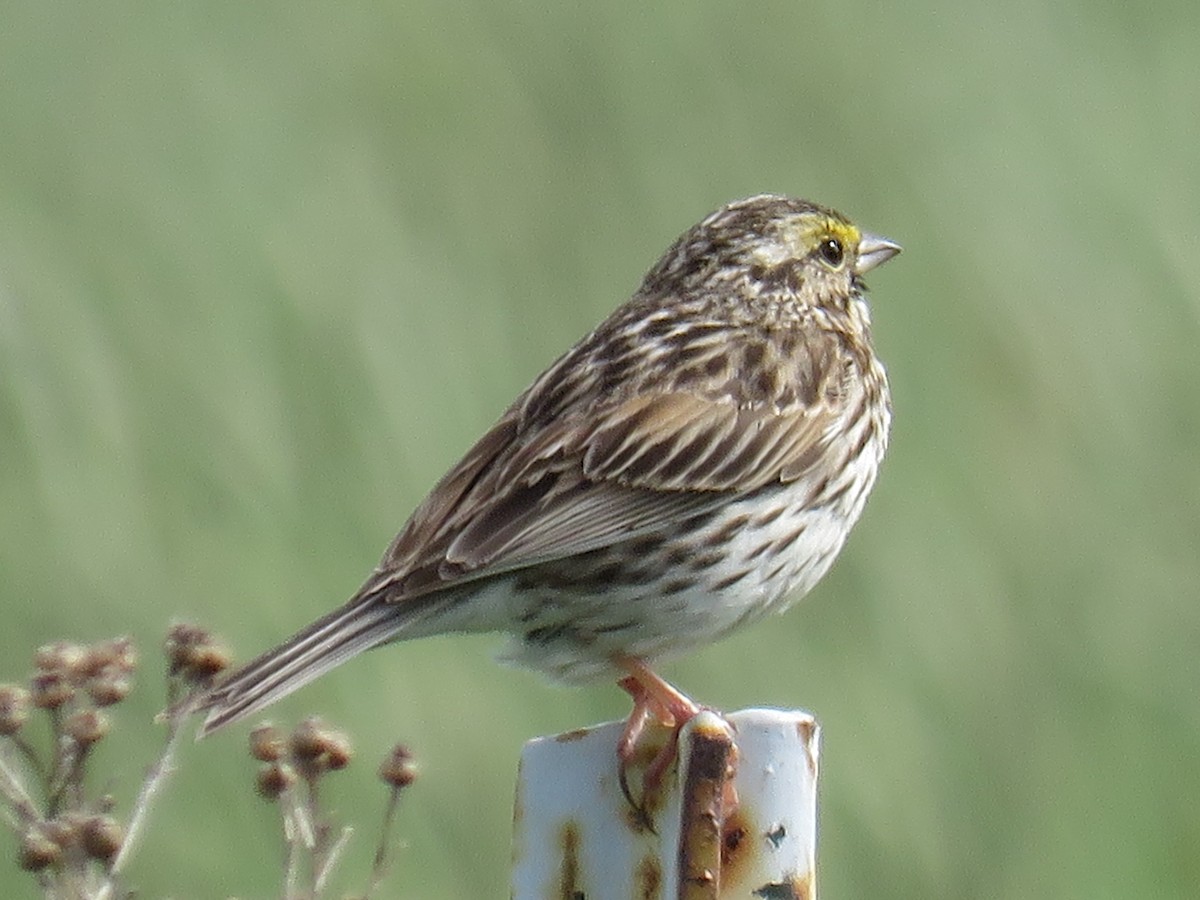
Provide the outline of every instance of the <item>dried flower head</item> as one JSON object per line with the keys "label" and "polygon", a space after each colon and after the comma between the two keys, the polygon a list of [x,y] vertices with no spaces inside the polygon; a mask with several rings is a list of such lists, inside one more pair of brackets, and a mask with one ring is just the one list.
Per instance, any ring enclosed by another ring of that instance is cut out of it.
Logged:
{"label": "dried flower head", "polygon": [[131,674],[136,670],[138,659],[135,647],[130,637],[119,637],[111,640],[98,642],[88,647],[79,668],[86,676],[95,678],[106,674]]}
{"label": "dried flower head", "polygon": [[80,829],[81,843],[86,853],[91,857],[106,863],[110,862],[119,852],[125,837],[124,829],[113,817],[106,815],[95,815],[84,820]]}
{"label": "dried flower head", "polygon": [[42,709],[55,709],[59,708],[74,698],[75,690],[68,676],[62,670],[40,669],[30,678],[30,695],[33,705]]}
{"label": "dried flower head", "polygon": [[278,728],[268,723],[264,723],[252,730],[249,737],[250,755],[261,762],[275,762],[283,758],[287,745],[283,735]]}
{"label": "dried flower head", "polygon": [[305,777],[314,777],[324,772],[342,769],[352,760],[352,749],[346,735],[325,725],[315,716],[302,721],[294,730],[289,741],[292,759]]}
{"label": "dried flower head", "polygon": [[82,675],[81,666],[86,657],[86,648],[73,642],[57,641],[39,647],[34,654],[34,662],[35,670],[40,673],[59,673],[68,677],[78,677]]}
{"label": "dried flower head", "polygon": [[106,736],[110,729],[110,724],[107,716],[99,710],[88,708],[76,710],[67,716],[63,724],[63,732],[80,746],[86,748],[94,744]]}
{"label": "dried flower head", "polygon": [[230,664],[231,656],[228,650],[218,642],[207,629],[185,623],[177,623],[169,629],[165,643],[169,676],[178,677],[189,683],[207,684]]}
{"label": "dried flower head", "polygon": [[0,688],[0,735],[9,736],[18,733],[27,720],[30,704],[30,695],[26,689],[18,685],[12,684],[2,684]]}
{"label": "dried flower head", "polygon": [[397,789],[403,789],[412,783],[416,778],[418,770],[415,760],[410,750],[404,744],[396,744],[389,755],[385,758],[379,770],[379,777],[386,783]]}
{"label": "dried flower head", "polygon": [[44,824],[36,823],[27,828],[21,835],[18,853],[18,863],[22,869],[36,872],[58,863],[62,856],[62,848]]}
{"label": "dried flower head", "polygon": [[328,745],[325,756],[325,763],[327,768],[332,771],[340,770],[349,765],[353,757],[353,750],[348,738],[344,733],[335,731],[329,735]]}
{"label": "dried flower head", "polygon": [[88,695],[97,706],[110,706],[123,700],[131,692],[133,685],[132,679],[126,674],[106,670],[88,681],[86,688]]}
{"label": "dried flower head", "polygon": [[295,783],[298,778],[294,768],[286,762],[270,762],[260,767],[256,776],[256,790],[260,797],[271,801],[275,800]]}

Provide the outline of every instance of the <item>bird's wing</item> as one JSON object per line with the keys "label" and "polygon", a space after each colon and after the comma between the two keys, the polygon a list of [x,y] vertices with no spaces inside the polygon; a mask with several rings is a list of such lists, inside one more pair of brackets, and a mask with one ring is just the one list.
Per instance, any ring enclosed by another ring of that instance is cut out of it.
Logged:
{"label": "bird's wing", "polygon": [[836,404],[822,403],[740,407],[728,398],[710,399],[683,392],[639,396],[613,402],[579,415],[541,423],[522,436],[519,407],[514,406],[437,486],[392,545],[364,592],[382,592],[397,603],[450,585],[598,549],[707,512],[727,501],[730,492],[742,493],[801,477],[823,458]]}

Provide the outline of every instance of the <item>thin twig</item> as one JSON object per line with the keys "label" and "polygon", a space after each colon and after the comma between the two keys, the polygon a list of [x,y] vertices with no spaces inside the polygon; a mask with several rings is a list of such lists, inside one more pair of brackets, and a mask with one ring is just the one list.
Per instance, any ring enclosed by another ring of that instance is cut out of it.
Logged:
{"label": "thin twig", "polygon": [[353,833],[353,828],[349,826],[344,826],[337,839],[323,856],[314,880],[314,895],[318,895],[324,890],[327,881],[341,857]]}
{"label": "thin twig", "polygon": [[186,702],[168,716],[168,736],[161,753],[149,770],[134,804],[126,833],[120,848],[109,869],[105,883],[95,895],[95,900],[108,900],[115,888],[117,877],[130,857],[145,824],[152,800],[164,785],[172,770],[172,764],[186,720],[194,710],[194,703]]}
{"label": "thin twig", "polygon": [[288,835],[293,840],[298,838],[301,846],[308,850],[312,850],[316,845],[317,839],[316,828],[309,809],[302,800],[295,786],[288,788],[281,797],[287,804],[285,815],[291,814],[290,822],[296,833]]}
{"label": "thin twig", "polygon": [[318,789],[318,775],[309,773],[304,776],[305,786],[303,806],[313,833],[313,841],[310,846],[309,867],[310,882],[313,887],[313,896],[316,896],[316,885],[323,867],[323,863],[328,844],[329,826],[322,818],[320,812]]}
{"label": "thin twig", "polygon": [[398,807],[401,789],[393,786],[386,806],[379,841],[374,855],[370,879],[367,887],[360,900],[368,900],[381,884],[387,872],[388,866],[388,850],[391,844],[390,835]]}
{"label": "thin twig", "polygon": [[68,802],[68,808],[80,808],[83,804],[83,792],[85,771],[90,748],[72,740],[72,749],[70,755],[70,766],[60,790],[62,797],[66,797]]}
{"label": "thin twig", "polygon": [[285,847],[284,868],[284,887],[283,900],[290,900],[298,896],[297,889],[299,877],[301,846],[310,846],[311,833],[307,822],[302,823],[306,817],[295,797],[294,788],[289,788],[279,797],[279,807],[281,812]]}
{"label": "thin twig", "polygon": [[51,738],[53,745],[53,756],[46,784],[47,800],[47,815],[51,819],[60,812],[60,806],[68,775],[68,753],[73,746],[62,730],[63,719],[60,707],[51,707],[47,712],[51,726]]}
{"label": "thin twig", "polygon": [[13,811],[11,807],[6,805],[0,812],[2,812],[5,820],[14,833],[21,834],[22,826],[22,822]]}
{"label": "thin twig", "polygon": [[11,767],[6,753],[0,751],[0,793],[3,793],[12,807],[20,816],[23,824],[27,824],[37,821],[41,818],[33,800],[25,789],[18,774]]}
{"label": "thin twig", "polygon": [[21,753],[27,765],[33,770],[34,774],[43,785],[47,784],[47,775],[42,761],[33,747],[22,734],[18,733],[9,736],[9,740]]}

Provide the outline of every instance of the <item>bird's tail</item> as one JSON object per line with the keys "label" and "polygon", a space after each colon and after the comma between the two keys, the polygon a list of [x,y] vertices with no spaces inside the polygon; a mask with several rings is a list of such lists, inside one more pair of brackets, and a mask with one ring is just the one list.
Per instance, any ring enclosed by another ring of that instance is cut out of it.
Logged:
{"label": "bird's tail", "polygon": [[197,737],[203,737],[223,727],[255,713],[358,654],[395,638],[412,620],[411,609],[387,601],[377,593],[358,597],[309,626],[278,647],[266,652],[229,675],[202,699],[199,709],[209,711]]}

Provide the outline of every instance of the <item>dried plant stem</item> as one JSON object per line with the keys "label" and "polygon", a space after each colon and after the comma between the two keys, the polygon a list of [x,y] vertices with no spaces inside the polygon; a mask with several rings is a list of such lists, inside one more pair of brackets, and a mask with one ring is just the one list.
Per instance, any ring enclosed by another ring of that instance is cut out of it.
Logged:
{"label": "dried plant stem", "polygon": [[125,837],[118,852],[108,869],[106,881],[95,894],[95,900],[108,900],[115,888],[116,879],[131,855],[144,827],[152,801],[164,785],[172,770],[172,765],[185,722],[192,712],[194,704],[190,700],[184,702],[179,708],[173,709],[167,717],[168,735],[162,751],[148,772],[133,806]]}
{"label": "dried plant stem", "polygon": [[295,787],[290,787],[281,794],[278,801],[283,823],[283,831],[285,846],[284,871],[284,900],[290,900],[299,896],[300,869],[304,851],[312,852],[316,839],[314,827],[309,811]]}
{"label": "dried plant stem", "polygon": [[24,787],[20,777],[12,768],[5,752],[0,752],[0,791],[7,799],[13,810],[18,813],[22,824],[27,824],[40,820],[36,805]]}
{"label": "dried plant stem", "polygon": [[56,707],[48,710],[54,747],[53,757],[50,766],[50,773],[46,785],[48,818],[52,818],[58,814],[69,774],[69,757],[70,745],[62,731],[62,715],[60,709]]}
{"label": "dried plant stem", "polygon": [[64,745],[63,758],[66,769],[63,779],[57,787],[55,795],[52,799],[52,809],[59,810],[65,801],[68,808],[81,808],[83,801],[83,785],[89,748],[79,746],[65,738],[61,741]]}
{"label": "dried plant stem", "polygon": [[379,842],[374,855],[369,883],[360,900],[368,900],[381,884],[387,872],[388,866],[388,851],[391,844],[391,832],[399,804],[401,789],[392,787],[384,813]]}
{"label": "dried plant stem", "polygon": [[283,900],[295,897],[299,878],[300,837],[299,832],[299,825],[294,815],[281,805],[281,811],[283,816],[284,848],[285,855],[284,864]]}
{"label": "dried plant stem", "polygon": [[303,807],[312,829],[313,839],[308,848],[310,852],[309,865],[311,883],[313,887],[313,897],[317,895],[317,885],[325,868],[324,861],[328,847],[330,825],[321,817],[318,787],[319,774],[311,773],[304,777],[305,787]]}
{"label": "dried plant stem", "polygon": [[315,862],[314,895],[318,895],[324,890],[327,881],[341,857],[353,833],[353,827],[344,825],[338,837],[321,856],[319,863]]}
{"label": "dried plant stem", "polygon": [[10,742],[19,750],[28,766],[41,783],[46,783],[46,774],[43,764],[36,751],[20,733],[7,737]]}
{"label": "dried plant stem", "polygon": [[286,793],[287,807],[284,811],[285,821],[290,822],[287,835],[288,839],[309,850],[315,846],[317,839],[316,828],[309,807],[301,801],[296,788],[291,788]]}

